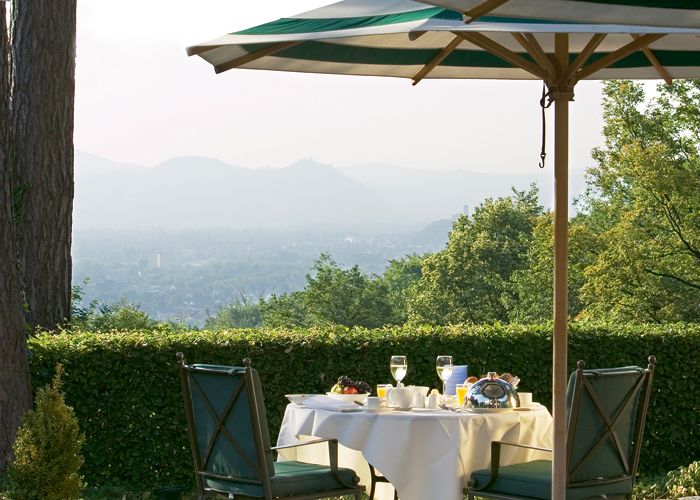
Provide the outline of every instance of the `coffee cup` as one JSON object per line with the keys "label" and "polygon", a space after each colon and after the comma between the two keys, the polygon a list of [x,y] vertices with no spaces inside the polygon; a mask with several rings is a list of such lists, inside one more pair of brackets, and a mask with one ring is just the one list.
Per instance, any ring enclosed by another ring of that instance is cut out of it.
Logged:
{"label": "coffee cup", "polygon": [[520,400],[520,406],[524,407],[532,405],[533,400],[532,397],[532,393],[528,392],[518,392],[519,402]]}
{"label": "coffee cup", "polygon": [[387,391],[387,398],[390,404],[395,407],[402,408],[410,408],[413,400],[413,389],[406,387],[396,387],[398,388],[393,388]]}
{"label": "coffee cup", "polygon": [[370,396],[365,399],[365,404],[367,409],[376,410],[386,407],[386,402],[385,398],[380,397]]}

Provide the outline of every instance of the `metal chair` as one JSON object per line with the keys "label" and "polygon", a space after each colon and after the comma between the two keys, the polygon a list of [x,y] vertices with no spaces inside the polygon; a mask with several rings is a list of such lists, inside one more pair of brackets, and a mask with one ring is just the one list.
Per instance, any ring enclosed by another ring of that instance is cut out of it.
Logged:
{"label": "metal chair", "polygon": [[[319,439],[289,446],[271,447],[260,381],[256,370],[252,368],[250,359],[243,360],[244,367],[208,365],[186,365],[181,352],[177,356],[180,371],[188,428],[199,499],[222,495],[238,499],[266,499],[306,500],[354,495],[355,500],[360,500],[363,489],[359,484],[359,479],[353,470],[338,467],[337,460],[338,440]],[[273,462],[273,451],[327,441],[329,448],[330,466],[291,461]]]}
{"label": "metal chair", "polygon": [[[631,498],[639,460],[646,415],[648,408],[656,359],[650,355],[647,369],[634,366],[607,369],[585,370],[583,361],[578,361],[577,370],[570,376],[567,394],[567,459],[566,500],[576,500],[590,498]],[[491,445],[491,468],[473,472],[467,490],[468,498],[480,497],[504,499],[551,499],[551,460],[538,460],[505,466],[499,466],[501,446],[517,446],[544,451],[552,450],[495,441]]]}
{"label": "metal chair", "polygon": [[[369,500],[374,500],[374,496],[376,488],[376,484],[380,482],[392,484],[386,477],[382,476],[384,475],[377,474],[376,469],[370,464],[368,463],[371,477],[371,484],[369,496]],[[394,500],[398,500],[398,495],[394,487]]]}

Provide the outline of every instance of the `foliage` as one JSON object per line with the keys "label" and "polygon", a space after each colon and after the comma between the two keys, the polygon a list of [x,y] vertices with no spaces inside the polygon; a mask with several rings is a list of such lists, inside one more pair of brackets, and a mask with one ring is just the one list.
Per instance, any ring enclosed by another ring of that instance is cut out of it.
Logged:
{"label": "foliage", "polygon": [[261,322],[261,313],[259,304],[253,301],[247,296],[240,291],[239,297],[235,298],[226,305],[218,309],[215,316],[207,318],[204,328],[218,330],[216,329],[236,328],[240,327],[247,328],[260,326]]}
{"label": "foliage", "polygon": [[62,366],[58,363],[53,383],[38,389],[35,404],[35,410],[30,410],[24,415],[13,450],[14,458],[8,470],[8,496],[13,499],[30,500],[63,500],[76,498],[83,487],[83,480],[78,471],[84,462],[80,452],[85,439],[79,428],[74,409],[66,405],[61,388]]}
{"label": "foliage", "polygon": [[[525,268],[513,272],[511,283],[515,294],[504,297],[507,302],[509,319],[514,322],[533,323],[544,321],[552,318],[553,248],[553,220],[551,212],[538,217],[533,232],[533,238],[526,255],[527,263]],[[571,318],[576,318],[585,308],[580,296],[580,291],[585,282],[585,270],[594,263],[601,246],[600,237],[587,223],[584,217],[576,217],[569,224],[569,257],[568,282],[569,314]]]}
{"label": "foliage", "polygon": [[260,300],[260,306],[262,323],[267,327],[276,328],[282,328],[300,326],[307,326],[308,318],[306,308],[304,291],[297,291],[288,294],[278,295],[273,295],[266,300]]}
{"label": "foliage", "polygon": [[657,87],[658,96],[648,101],[641,85],[626,81],[606,82],[604,96],[606,146],[593,152],[598,165],[588,171],[590,190],[582,208],[588,215],[588,222],[604,245],[596,260],[584,271],[585,279],[581,294],[586,306],[586,315],[625,321],[700,321],[700,185],[697,181],[700,177],[700,81],[685,81]]}
{"label": "foliage", "polygon": [[375,327],[404,322],[406,318],[405,311],[405,291],[416,279],[420,274],[420,257],[410,256],[404,259],[391,261],[384,276],[371,276],[366,274],[356,265],[346,269],[341,267],[327,254],[322,254],[314,263],[313,273],[307,274],[305,290],[279,296],[273,295],[267,300],[261,300],[260,307],[263,324],[268,327],[281,327],[335,324],[333,325]]}
{"label": "foliage", "polygon": [[84,326],[93,330],[100,331],[138,329],[148,329],[154,327],[156,322],[138,305],[125,299],[122,299],[113,304],[99,304],[94,311],[88,315]]}
{"label": "foliage", "polygon": [[634,498],[638,500],[673,499],[677,499],[689,497],[697,497],[700,493],[700,461],[694,461],[689,465],[680,467],[667,473],[665,477],[661,476],[656,476],[650,481],[640,480],[635,485]]}
{"label": "foliage", "polygon": [[515,292],[510,282],[513,272],[526,269],[528,249],[533,239],[533,230],[543,210],[538,201],[538,189],[533,185],[528,192],[513,191],[513,196],[496,199],[488,199],[476,209],[472,217],[462,215],[455,221],[446,249],[425,258],[422,269],[422,277],[413,288],[408,302],[409,316],[413,321],[432,324],[443,324],[464,322],[477,323],[500,321],[508,321],[508,304],[515,300]]}
{"label": "foliage", "polygon": [[679,498],[683,497],[696,496],[700,495],[700,461],[696,461],[685,467],[680,467],[679,469],[669,472],[666,483],[666,490],[671,498]]}
{"label": "foliage", "polygon": [[[535,393],[536,399],[548,405],[551,397],[551,325],[494,325],[470,326],[405,326],[372,330],[334,326],[290,329],[242,329],[212,332],[205,331],[183,332],[170,330],[99,333],[74,331],[70,334],[42,335],[30,339],[33,381],[40,385],[51,378],[53,367],[60,360],[66,367],[64,390],[87,437],[83,472],[91,486],[120,485],[141,492],[163,484],[192,485],[191,460],[175,354],[179,351],[185,353],[187,361],[234,365],[249,356],[261,375],[271,432],[274,441],[284,411],[287,393],[324,393],[341,373],[374,384],[391,381],[386,361],[393,353],[407,354],[409,361],[408,383],[437,387],[440,382],[434,371],[435,354],[454,354],[456,362],[470,364],[470,373],[479,375],[489,370],[509,371],[521,377],[523,388]],[[644,363],[650,353],[657,355],[658,363],[642,453],[642,472],[667,470],[685,464],[700,448],[700,393],[694,370],[678,368],[696,366],[700,343],[700,326],[682,324],[646,326],[572,323],[570,335],[570,369],[578,359],[584,359],[591,368]],[[687,388],[684,398],[677,398],[677,387]]]}

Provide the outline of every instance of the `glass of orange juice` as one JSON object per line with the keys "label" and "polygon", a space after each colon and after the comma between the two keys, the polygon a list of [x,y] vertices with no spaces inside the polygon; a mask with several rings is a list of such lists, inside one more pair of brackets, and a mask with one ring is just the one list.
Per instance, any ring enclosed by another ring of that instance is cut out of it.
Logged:
{"label": "glass of orange juice", "polygon": [[386,396],[387,388],[392,386],[390,385],[392,384],[378,384],[377,387],[377,396],[383,398],[387,397]]}
{"label": "glass of orange juice", "polygon": [[468,389],[468,384],[466,383],[462,383],[464,384],[457,384],[456,387],[456,392],[458,404],[459,408],[460,407],[464,406]]}

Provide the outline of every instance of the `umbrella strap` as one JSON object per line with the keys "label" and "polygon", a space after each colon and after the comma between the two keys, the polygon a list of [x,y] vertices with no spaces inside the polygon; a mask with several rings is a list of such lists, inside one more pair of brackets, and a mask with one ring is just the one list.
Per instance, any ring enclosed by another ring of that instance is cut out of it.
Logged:
{"label": "umbrella strap", "polygon": [[550,96],[550,92],[546,90],[546,86],[543,80],[542,95],[540,100],[542,128],[540,162],[539,167],[543,169],[545,165],[546,151],[546,121],[545,110],[550,107],[553,101]]}

